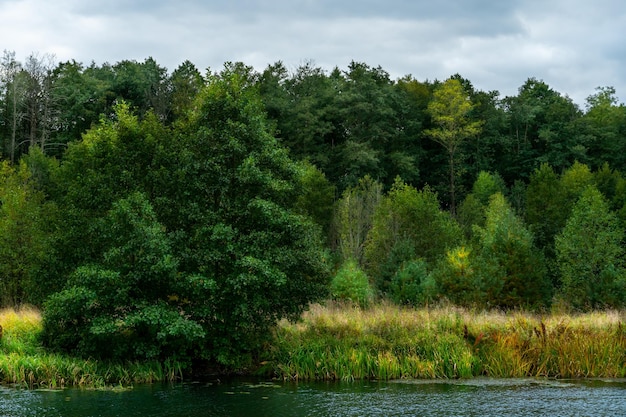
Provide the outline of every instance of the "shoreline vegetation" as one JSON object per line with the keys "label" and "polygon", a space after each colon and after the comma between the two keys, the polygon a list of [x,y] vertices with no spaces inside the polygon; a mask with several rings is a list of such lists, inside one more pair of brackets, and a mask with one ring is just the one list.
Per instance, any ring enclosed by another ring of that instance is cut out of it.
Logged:
{"label": "shoreline vegetation", "polygon": [[[603,311],[575,314],[554,313],[540,314],[525,312],[478,311],[448,306],[413,309],[382,303],[366,308],[328,302],[325,306],[314,304],[297,323],[280,322],[255,374],[286,380],[441,379],[480,377],[626,378],[626,311]],[[111,362],[82,359],[46,352],[38,341],[38,335],[41,330],[41,316],[37,309],[25,308],[20,310],[6,309],[0,311],[0,324],[4,331],[0,343],[0,383],[33,388],[60,388],[71,386],[102,388],[183,379],[184,367],[174,362]]]}
{"label": "shoreline vegetation", "polygon": [[179,380],[182,376],[183,370],[179,363],[167,361],[163,363],[157,361],[133,362],[112,362],[78,358],[46,351],[37,338],[42,330],[41,313],[35,308],[26,307],[18,310],[8,308],[0,310],[0,324],[3,330],[0,342],[0,384],[31,388],[57,389],[72,386],[97,389],[119,386],[124,387],[134,384]]}

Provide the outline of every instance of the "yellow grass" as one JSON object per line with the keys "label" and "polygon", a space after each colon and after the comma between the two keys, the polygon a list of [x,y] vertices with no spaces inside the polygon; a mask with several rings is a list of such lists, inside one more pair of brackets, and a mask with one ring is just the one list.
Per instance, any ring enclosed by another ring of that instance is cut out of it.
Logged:
{"label": "yellow grass", "polygon": [[298,323],[281,322],[276,331],[274,344],[269,361],[275,364],[274,370],[280,377],[295,379],[426,378],[453,378],[485,375],[495,377],[516,377],[537,376],[566,378],[577,377],[626,377],[626,312],[608,311],[573,315],[563,314],[542,315],[525,312],[475,311],[449,306],[433,308],[412,309],[383,304],[366,309],[345,305],[329,304],[312,306]]}

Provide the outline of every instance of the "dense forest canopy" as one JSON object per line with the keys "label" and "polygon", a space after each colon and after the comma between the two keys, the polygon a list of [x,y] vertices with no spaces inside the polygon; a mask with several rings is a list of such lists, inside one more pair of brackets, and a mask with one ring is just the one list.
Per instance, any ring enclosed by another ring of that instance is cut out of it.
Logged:
{"label": "dense forest canopy", "polygon": [[[0,62],[0,303],[43,305],[47,345],[85,355],[146,358],[201,357],[224,364],[235,364],[259,346],[268,329],[281,317],[296,317],[308,303],[331,296],[365,304],[382,297],[401,304],[417,305],[447,300],[456,304],[483,307],[543,309],[558,305],[578,309],[622,307],[626,304],[624,235],[626,217],[626,108],[612,87],[599,87],[582,109],[569,98],[534,77],[521,84],[517,96],[501,97],[497,91],[481,92],[458,73],[445,80],[391,79],[384,69],[358,62],[327,72],[307,62],[291,72],[280,61],[259,72],[244,63],[225,63],[223,70],[203,73],[187,60],[171,72],[151,59],[110,64],[56,63],[50,56],[33,54],[22,63],[6,50]],[[105,339],[110,349],[98,348]]]}

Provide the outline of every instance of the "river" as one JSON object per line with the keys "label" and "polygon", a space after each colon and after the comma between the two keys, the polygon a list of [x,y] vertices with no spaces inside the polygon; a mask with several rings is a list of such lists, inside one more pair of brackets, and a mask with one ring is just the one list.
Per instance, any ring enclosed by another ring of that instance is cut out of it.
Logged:
{"label": "river", "polygon": [[626,380],[480,379],[445,381],[410,381],[318,383],[285,383],[281,382],[232,380],[221,382],[141,385],[127,390],[32,390],[0,388],[0,417],[35,417],[192,416],[273,416],[475,416],[626,416]]}

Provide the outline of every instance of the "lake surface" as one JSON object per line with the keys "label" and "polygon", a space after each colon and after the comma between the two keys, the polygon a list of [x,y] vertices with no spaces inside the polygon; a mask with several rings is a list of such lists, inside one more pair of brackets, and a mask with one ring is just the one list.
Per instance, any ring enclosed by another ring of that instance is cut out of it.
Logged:
{"label": "lake surface", "polygon": [[53,391],[0,388],[0,416],[23,417],[38,416],[51,417],[175,416],[374,416],[626,416],[626,380],[589,380],[575,381],[532,379],[473,379],[452,381],[409,381],[334,383],[292,383],[234,380],[218,383],[195,383],[142,385],[123,391],[100,391],[73,389]]}

